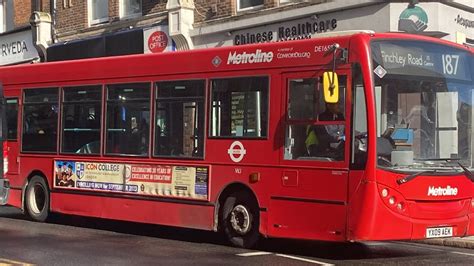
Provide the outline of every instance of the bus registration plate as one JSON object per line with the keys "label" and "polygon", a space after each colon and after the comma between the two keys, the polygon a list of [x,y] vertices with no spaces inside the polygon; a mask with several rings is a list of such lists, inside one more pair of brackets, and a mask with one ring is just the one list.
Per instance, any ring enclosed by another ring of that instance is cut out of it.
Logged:
{"label": "bus registration plate", "polygon": [[453,236],[453,228],[451,227],[438,227],[436,228],[427,228],[426,231],[426,238],[447,237]]}

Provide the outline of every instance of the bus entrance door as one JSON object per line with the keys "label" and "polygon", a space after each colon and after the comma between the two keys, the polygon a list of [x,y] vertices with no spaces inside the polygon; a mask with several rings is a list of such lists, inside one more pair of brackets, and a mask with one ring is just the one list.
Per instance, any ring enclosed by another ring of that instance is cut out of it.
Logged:
{"label": "bus entrance door", "polygon": [[271,198],[271,204],[269,231],[281,237],[291,237],[328,240],[343,240],[345,235],[348,177],[347,157],[348,145],[345,140],[348,134],[345,117],[350,117],[347,112],[351,108],[346,108],[347,78],[344,72],[338,73],[340,77],[340,99],[338,103],[328,104],[324,102],[320,73],[310,73],[287,74],[283,81],[287,88],[283,97],[286,101],[285,124],[281,129],[285,137],[281,159],[282,168],[280,189]]}

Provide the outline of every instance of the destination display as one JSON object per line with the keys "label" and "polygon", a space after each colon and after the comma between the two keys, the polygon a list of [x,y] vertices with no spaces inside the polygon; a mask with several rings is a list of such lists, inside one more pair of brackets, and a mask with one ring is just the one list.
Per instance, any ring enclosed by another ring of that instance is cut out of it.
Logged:
{"label": "destination display", "polygon": [[66,161],[58,160],[54,162],[54,188],[60,188],[106,192],[130,193],[139,195],[154,196],[164,196],[207,200],[208,190],[208,167],[178,166],[107,163]]}
{"label": "destination display", "polygon": [[449,47],[425,42],[403,41],[376,41],[371,44],[373,57],[375,73],[381,78],[386,74],[423,76],[448,78],[468,81],[472,80],[471,73],[472,73],[468,53],[464,51]]}

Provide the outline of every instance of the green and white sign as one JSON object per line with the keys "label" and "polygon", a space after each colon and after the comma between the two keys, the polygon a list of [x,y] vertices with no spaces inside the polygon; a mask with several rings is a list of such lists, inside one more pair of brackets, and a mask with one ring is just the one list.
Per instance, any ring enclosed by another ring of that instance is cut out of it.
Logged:
{"label": "green and white sign", "polygon": [[428,26],[428,16],[426,12],[419,6],[410,5],[399,15],[398,30],[401,31],[415,33],[424,31]]}

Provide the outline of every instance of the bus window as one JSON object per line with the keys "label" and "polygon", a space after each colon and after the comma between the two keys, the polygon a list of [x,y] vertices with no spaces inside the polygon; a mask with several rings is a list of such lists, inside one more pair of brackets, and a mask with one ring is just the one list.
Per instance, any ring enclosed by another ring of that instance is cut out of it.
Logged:
{"label": "bus window", "polygon": [[131,155],[148,156],[149,136],[150,114],[150,83],[136,83],[134,84],[125,84],[107,85],[106,129],[106,154]]}
{"label": "bus window", "polygon": [[18,113],[18,99],[16,98],[9,98],[11,99],[6,99],[6,109],[7,125],[7,129],[8,131],[7,136],[8,140],[17,140],[17,133]]}
{"label": "bus window", "polygon": [[340,76],[340,95],[338,103],[325,103],[323,93],[321,79],[313,78],[304,78],[290,79],[288,83],[288,96],[287,121],[285,147],[285,159],[296,160],[306,160],[339,161],[344,159],[345,123],[345,86],[346,80],[345,76]]}
{"label": "bus window", "polygon": [[24,94],[23,124],[22,143],[22,150],[25,152],[56,152],[57,142],[58,96],[58,88],[44,88],[42,89],[25,89]]}
{"label": "bus window", "polygon": [[203,157],[204,137],[204,112],[205,80],[193,80],[191,81],[174,81],[160,82],[156,83],[156,105],[154,155],[159,156],[188,157]]}
{"label": "bus window", "polygon": [[71,87],[63,89],[62,120],[62,141],[61,152],[66,153],[91,154],[100,154],[100,139],[101,117],[101,110],[102,88],[99,84],[95,86]]}
{"label": "bus window", "polygon": [[357,170],[361,170],[365,169],[367,158],[368,131],[367,124],[367,107],[364,89],[364,84],[363,75],[359,64],[356,64],[353,72],[352,101],[353,101],[352,108],[352,144],[353,146],[351,152],[351,169]]}
{"label": "bus window", "polygon": [[268,95],[268,90],[269,82],[267,77],[242,77],[240,78],[216,79],[211,81],[212,97],[211,123],[210,136],[215,137],[267,137]]}

